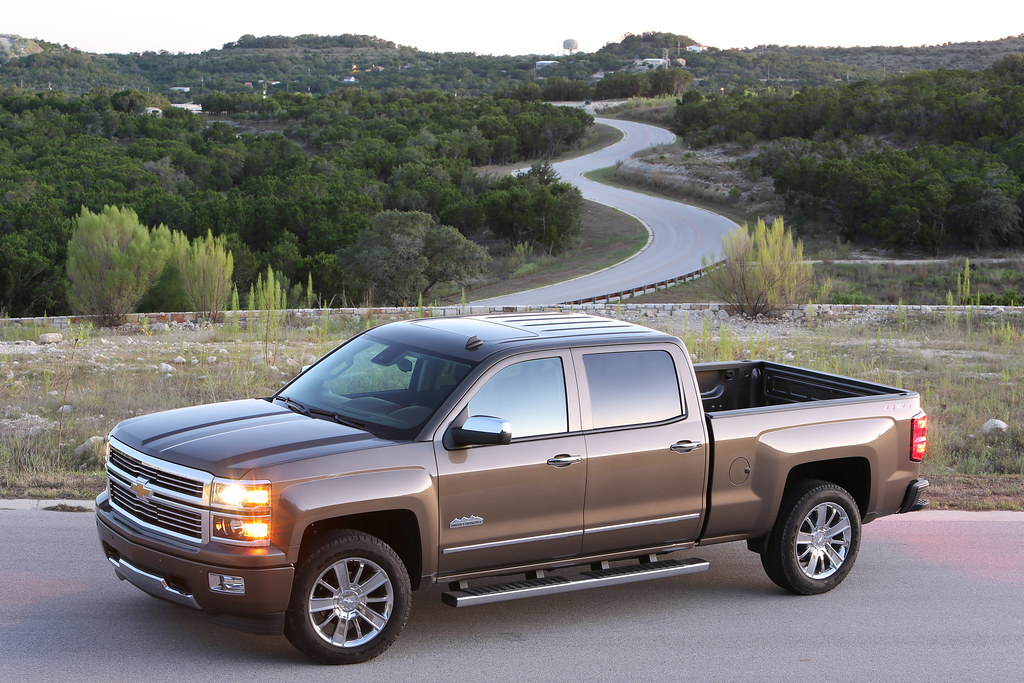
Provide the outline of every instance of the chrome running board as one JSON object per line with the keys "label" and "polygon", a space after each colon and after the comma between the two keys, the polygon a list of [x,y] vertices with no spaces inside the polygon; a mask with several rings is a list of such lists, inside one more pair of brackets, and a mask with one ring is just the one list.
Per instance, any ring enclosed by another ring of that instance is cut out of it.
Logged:
{"label": "chrome running board", "polygon": [[709,570],[709,562],[698,558],[691,558],[682,560],[646,561],[636,564],[610,568],[606,567],[584,572],[571,579],[561,576],[543,577],[487,586],[469,587],[464,583],[457,588],[442,594],[443,603],[452,607],[463,607],[603,587],[702,572]]}

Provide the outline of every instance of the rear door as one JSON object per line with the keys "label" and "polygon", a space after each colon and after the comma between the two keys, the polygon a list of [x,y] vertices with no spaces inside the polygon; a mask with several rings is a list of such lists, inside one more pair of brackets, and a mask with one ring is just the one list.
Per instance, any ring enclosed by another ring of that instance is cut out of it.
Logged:
{"label": "rear door", "polygon": [[679,375],[691,376],[690,367],[680,348],[667,343],[639,346],[603,347],[573,349],[573,358],[578,371],[581,402],[581,417],[588,459],[583,548],[584,554],[664,545],[698,538],[705,500],[708,449],[706,429],[699,406],[695,406],[695,391],[685,391]]}

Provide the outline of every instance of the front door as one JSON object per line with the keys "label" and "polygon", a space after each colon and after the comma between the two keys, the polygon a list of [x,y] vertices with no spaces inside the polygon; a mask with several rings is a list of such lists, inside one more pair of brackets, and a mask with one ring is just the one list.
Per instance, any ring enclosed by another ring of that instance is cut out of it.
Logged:
{"label": "front door", "polygon": [[452,422],[460,424],[471,416],[491,416],[509,421],[513,438],[509,445],[488,445],[459,448],[445,445],[443,428],[435,438],[440,516],[440,572],[446,575],[544,561],[580,554],[583,533],[583,513],[587,464],[584,438],[580,432],[578,403],[571,357],[567,352],[532,353],[499,363],[481,378],[453,412]]}

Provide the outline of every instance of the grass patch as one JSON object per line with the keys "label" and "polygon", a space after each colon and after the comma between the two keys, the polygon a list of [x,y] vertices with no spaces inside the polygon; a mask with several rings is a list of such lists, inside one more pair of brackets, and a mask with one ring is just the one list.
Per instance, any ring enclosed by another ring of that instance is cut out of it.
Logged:
{"label": "grass patch", "polygon": [[[466,290],[465,296],[467,301],[479,300],[557,283],[596,271],[615,264],[634,254],[646,245],[649,233],[638,220],[618,210],[590,201],[584,201],[584,231],[580,246],[557,258],[534,257],[529,263],[531,267],[521,271],[518,277],[507,279],[513,273],[505,273],[501,280]],[[500,267],[502,255],[497,258]]]}
{"label": "grass patch", "polygon": [[[931,419],[928,454],[922,472],[936,484],[928,496],[937,507],[973,509],[1019,509],[1024,506],[1024,430],[1024,315],[988,316],[963,313],[952,319],[942,312],[927,314],[865,314],[843,318],[814,317],[801,323],[720,321],[710,316],[644,317],[648,311],[622,307],[619,315],[680,336],[698,361],[762,358],[917,390]],[[0,350],[0,447],[0,498],[86,499],[94,497],[104,486],[98,457],[88,452],[76,461],[74,450],[91,436],[104,436],[117,422],[132,416],[181,406],[271,394],[310,361],[354,333],[377,321],[365,314],[357,318],[336,316],[283,326],[273,341],[276,366],[267,362],[262,343],[250,331],[225,325],[190,331],[97,330],[79,346],[72,361],[69,341],[48,348],[7,342]],[[75,363],[69,390],[61,459],[56,457],[59,404],[64,394],[53,395],[53,378],[63,363]],[[995,438],[982,437],[981,428],[990,417],[1005,421],[1011,429]]]}

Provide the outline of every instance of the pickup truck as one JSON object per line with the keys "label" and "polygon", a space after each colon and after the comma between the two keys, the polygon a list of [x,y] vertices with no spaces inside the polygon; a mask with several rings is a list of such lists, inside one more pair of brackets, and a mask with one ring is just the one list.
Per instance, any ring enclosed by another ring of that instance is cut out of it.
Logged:
{"label": "pickup truck", "polygon": [[341,344],[270,396],[167,411],[122,421],[109,434],[107,490],[97,498],[97,526],[103,549],[118,577],[157,597],[201,611],[216,623],[252,632],[285,635],[298,649],[324,664],[365,662],[388,648],[406,624],[414,588],[447,583],[443,603],[458,607],[707,571],[708,563],[681,550],[740,540],[759,555],[770,581],[795,594],[822,594],[844,581],[858,555],[862,525],[880,516],[922,509],[921,492],[929,483],[918,476],[926,445],[927,419],[914,392],[770,362],[750,361],[694,365],[679,338],[627,322],[576,313],[503,314],[401,321],[372,328]]}

